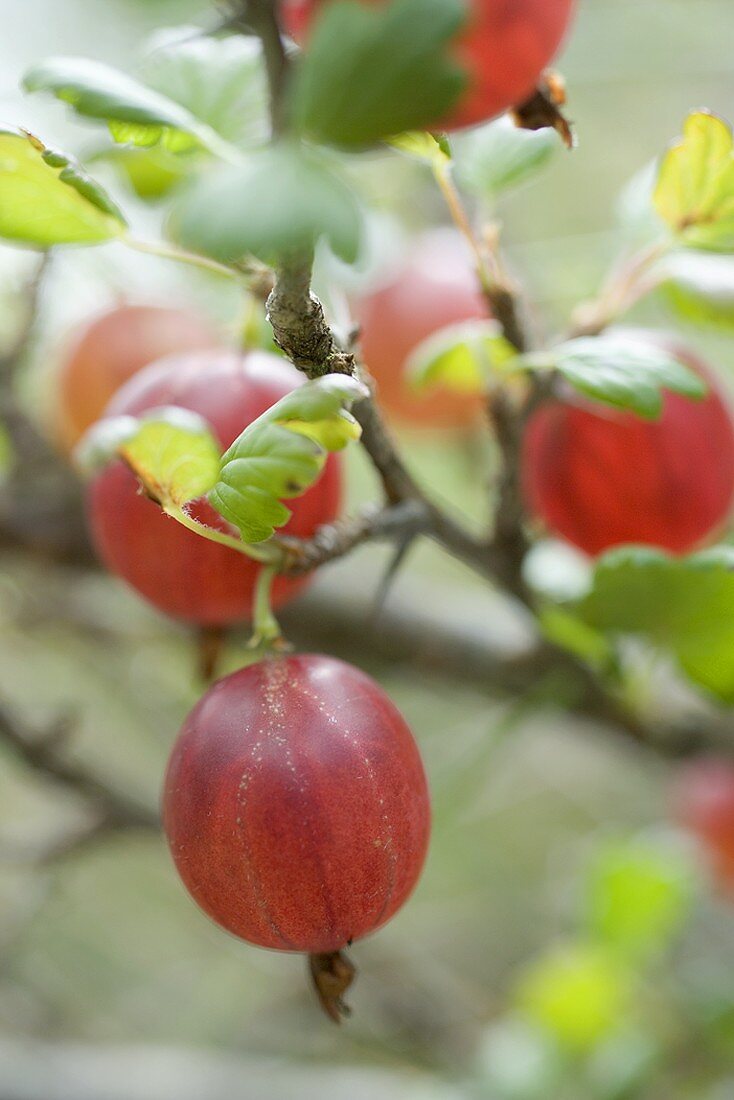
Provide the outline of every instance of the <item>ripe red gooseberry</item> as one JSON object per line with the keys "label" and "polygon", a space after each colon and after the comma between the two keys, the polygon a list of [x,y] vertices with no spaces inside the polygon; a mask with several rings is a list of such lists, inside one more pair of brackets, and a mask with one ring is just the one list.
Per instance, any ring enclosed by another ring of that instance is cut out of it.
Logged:
{"label": "ripe red gooseberry", "polygon": [[57,381],[60,443],[70,452],[87,429],[100,418],[109,400],[127,380],[148,364],[170,354],[214,347],[221,342],[204,320],[185,310],[152,306],[129,306],[125,305],[105,312],[84,325],[74,333],[60,368]]}
{"label": "ripe red gooseberry", "polygon": [[676,795],[677,818],[700,842],[712,861],[713,868],[723,886],[734,887],[734,766],[730,761],[713,757],[700,759],[687,765],[682,771],[678,781]]}
{"label": "ripe red gooseberry", "polygon": [[[447,116],[422,127],[429,130],[453,130],[486,121],[523,102],[530,96],[541,75],[558,51],[571,20],[575,5],[573,0],[468,0],[466,21],[451,46],[452,53],[466,77],[466,86]],[[332,0],[287,0],[284,12],[286,30],[300,43],[305,42],[317,14]],[[381,0],[368,0],[370,4]]]}
{"label": "ripe red gooseberry", "polygon": [[[89,488],[88,507],[92,536],[99,555],[109,570],[132,586],[139,594],[168,615],[204,626],[223,626],[250,619],[259,565],[236,550],[215,543],[187,529],[163,513],[158,505],[139,493],[137,479],[120,460],[98,474]],[[107,408],[107,415],[138,414],[155,407],[174,405],[201,414],[209,423],[223,448],[228,447],[247,425],[302,382],[302,375],[285,360],[266,352],[252,351],[244,355],[218,350],[169,357],[142,370],[119,391]],[[321,525],[331,522],[338,514],[341,486],[340,458],[331,454],[318,481],[300,497],[288,502],[293,514],[283,531],[307,538]],[[273,583],[272,602],[277,609],[307,586],[309,577],[278,577]],[[207,525],[234,535],[238,534],[203,498],[189,507],[190,514]]]}
{"label": "ripe red gooseberry", "polygon": [[709,371],[688,349],[673,348],[680,361],[704,377],[710,389],[704,400],[696,401],[674,393],[666,393],[661,418],[653,422],[582,399],[575,394],[542,406],[531,420],[526,435],[523,459],[523,483],[529,509],[554,533],[592,556],[614,546],[631,542],[655,546],[674,553],[688,552],[721,529],[730,511],[734,489],[734,430],[731,417]]}
{"label": "ripe red gooseberry", "polygon": [[400,267],[386,282],[356,302],[354,312],[360,327],[362,352],[366,366],[377,382],[379,402],[391,416],[402,423],[440,428],[452,428],[470,425],[480,415],[482,403],[476,396],[462,396],[437,387],[424,394],[414,391],[405,373],[406,362],[413,351],[421,342],[443,327],[467,320],[487,317],[488,309],[481,293],[469,250],[457,233],[445,228],[426,232],[416,241]]}
{"label": "ripe red gooseberry", "polygon": [[193,899],[218,925],[255,946],[314,954],[335,952],[383,926],[402,907],[418,880],[426,855],[430,826],[430,805],[424,769],[412,733],[391,700],[371,678],[354,667],[328,656],[303,655],[265,659],[215,683],[187,717],[169,761],[163,796],[164,827],[178,872]]}

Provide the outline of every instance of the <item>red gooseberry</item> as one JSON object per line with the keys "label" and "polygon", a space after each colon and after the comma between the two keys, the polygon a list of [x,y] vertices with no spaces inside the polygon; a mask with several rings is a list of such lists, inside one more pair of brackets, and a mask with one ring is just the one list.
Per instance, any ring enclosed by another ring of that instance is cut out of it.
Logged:
{"label": "red gooseberry", "polygon": [[[571,20],[575,5],[573,0],[468,0],[465,23],[452,44],[453,54],[466,77],[466,85],[447,117],[428,122],[422,128],[432,130],[453,130],[486,121],[523,102],[528,98],[543,72],[558,51]],[[317,14],[332,0],[287,0],[284,11],[285,26],[297,42],[305,42]],[[378,3],[382,0],[366,0],[370,3]]]}
{"label": "red gooseberry", "polygon": [[430,807],[425,775],[416,743],[402,716],[380,687],[362,671],[329,656],[303,655],[265,659],[222,679],[211,687],[186,719],[169,761],[163,796],[164,824],[174,861],[188,891],[203,910],[223,928],[252,944],[277,950],[315,954],[335,952],[381,927],[401,908],[415,886],[426,856],[430,825]]}
{"label": "red gooseberry", "polygon": [[662,415],[654,422],[573,396],[546,404],[537,411],[527,429],[523,459],[524,492],[530,509],[551,531],[592,556],[625,542],[652,545],[674,553],[688,552],[721,528],[729,513],[734,492],[734,430],[731,417],[709,371],[686,349],[674,348],[678,359],[705,378],[710,392],[699,402],[671,392],[665,395]]}
{"label": "red gooseberry", "polygon": [[365,363],[377,383],[379,402],[392,417],[404,423],[439,428],[459,427],[471,424],[479,415],[482,403],[478,397],[459,395],[437,387],[424,395],[413,388],[404,370],[410,355],[421,342],[443,327],[463,321],[487,317],[487,305],[481,293],[469,250],[457,233],[449,229],[438,229],[424,233],[414,244],[400,267],[389,280],[355,302],[355,315],[360,327],[362,351]]}

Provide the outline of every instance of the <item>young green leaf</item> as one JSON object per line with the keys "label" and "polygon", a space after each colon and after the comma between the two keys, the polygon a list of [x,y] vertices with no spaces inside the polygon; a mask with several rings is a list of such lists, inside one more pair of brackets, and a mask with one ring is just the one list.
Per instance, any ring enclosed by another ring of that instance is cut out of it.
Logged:
{"label": "young green leaf", "polygon": [[433,165],[445,165],[452,157],[451,147],[445,134],[435,135],[426,131],[408,131],[389,139],[389,144],[404,153]]}
{"label": "young green leaf", "polygon": [[632,547],[612,551],[602,557],[596,566],[592,591],[574,606],[575,612],[592,627],[616,635],[633,634],[645,637],[655,645],[672,653],[689,678],[726,702],[734,702],[734,548],[723,547],[684,558],[674,558],[656,550]]}
{"label": "young green leaf", "polygon": [[77,466],[86,474],[94,474],[118,458],[122,458],[138,478],[147,495],[158,502],[164,508],[177,508],[203,495],[216,483],[220,464],[220,449],[204,419],[196,414],[178,407],[161,407],[149,411],[139,417],[126,415],[100,420],[87,431],[77,447],[74,455]]}
{"label": "young green leaf", "polygon": [[661,164],[654,196],[655,208],[684,246],[717,251],[731,251],[734,247],[734,151],[731,128],[724,120],[711,113],[695,111],[685,121],[683,138],[668,151]]}
{"label": "young green leaf", "polygon": [[86,431],[75,448],[73,454],[74,463],[81,474],[91,476],[102,470],[119,457],[120,449],[128,440],[133,439],[139,429],[140,420],[127,414],[98,420]]}
{"label": "young green leaf", "polygon": [[466,7],[462,0],[391,0],[383,5],[365,5],[352,0],[340,0],[326,5],[309,38],[308,45],[295,80],[291,100],[293,117],[301,130],[320,142],[344,146],[362,146],[406,132],[423,129],[448,112],[465,85],[465,75],[449,54],[448,46],[466,20]]}
{"label": "young green leaf", "polygon": [[187,151],[198,146],[206,149],[229,160],[233,159],[233,151],[214,130],[177,103],[111,66],[88,59],[59,57],[49,59],[35,66],[25,74],[23,85],[26,90],[49,92],[70,105],[79,115],[107,122],[114,140],[142,146],[151,146],[160,143],[171,152]]}
{"label": "young green leaf", "polygon": [[196,27],[180,27],[158,32],[149,40],[141,68],[141,74],[147,85],[186,109],[198,120],[208,126],[226,140],[238,144],[252,145],[264,141],[268,135],[267,109],[268,105],[267,86],[261,46],[257,38],[234,35],[222,38],[207,37]]}
{"label": "young green leaf", "polygon": [[206,422],[195,414],[179,408],[153,410],[140,419],[137,433],[122,444],[119,450],[120,457],[127,463],[139,479],[147,494],[165,507],[179,507],[205,494],[216,483],[220,465],[220,449]]}
{"label": "young green leaf", "polygon": [[668,840],[655,840],[637,837],[629,840],[607,844],[596,854],[588,875],[586,905],[586,919],[590,933],[627,954],[638,956],[665,950],[685,919],[691,904],[693,892],[692,868],[684,852]]}
{"label": "young green leaf", "polygon": [[550,351],[553,364],[576,390],[598,401],[616,407],[630,410],[642,417],[653,419],[661,415],[664,389],[698,400],[706,394],[706,386],[702,379],[678,360],[670,350],[626,333],[609,333],[598,337],[582,337],[567,342]]}
{"label": "young green leaf", "polygon": [[358,253],[362,230],[361,212],[355,195],[332,169],[327,159],[315,151],[284,143],[252,155],[247,164],[240,168],[212,172],[189,192],[173,212],[169,228],[174,238],[188,248],[204,253],[224,262],[235,262],[251,254],[271,265],[288,256],[310,253],[319,238],[324,237],[334,253],[347,262],[354,262]]}
{"label": "young green leaf", "polygon": [[44,145],[38,138],[26,131],[0,128],[0,237],[13,241],[45,248],[53,245],[74,243],[93,244],[119,237],[127,225],[122,213],[105,192],[84,170],[73,157]]}
{"label": "young green leaf", "polygon": [[708,325],[730,331],[734,330],[734,258],[689,250],[671,255],[665,264],[661,289],[671,307],[682,317],[697,324]]}
{"label": "young green leaf", "polygon": [[510,362],[517,359],[517,352],[502,334],[501,326],[493,319],[461,322],[447,327],[431,335],[413,351],[406,365],[406,376],[418,390],[438,386],[463,394],[480,394],[485,392],[496,374]]}
{"label": "young green leaf", "polygon": [[458,139],[455,144],[455,158],[457,179],[465,188],[482,197],[493,201],[502,193],[515,187],[531,178],[547,164],[562,144],[558,134],[550,128],[532,131],[517,127],[509,117],[505,116],[489,124],[475,129]]}
{"label": "young green leaf", "polygon": [[362,384],[347,376],[329,375],[307,383],[289,394],[246,428],[223,456],[218,481],[207,497],[219,514],[239,529],[245,542],[256,543],[269,538],[276,528],[286,523],[291,514],[281,500],[299,496],[317,479],[323,467],[327,452],[341,449],[351,440],[359,437],[359,426],[344,408],[368,392]]}

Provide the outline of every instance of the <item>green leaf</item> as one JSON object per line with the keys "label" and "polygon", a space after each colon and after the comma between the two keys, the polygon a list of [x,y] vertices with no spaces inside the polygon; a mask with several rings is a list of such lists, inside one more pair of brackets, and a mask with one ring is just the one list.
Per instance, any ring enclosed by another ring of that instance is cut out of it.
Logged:
{"label": "green leaf", "polygon": [[415,348],[406,365],[406,373],[411,383],[418,389],[439,386],[463,394],[480,394],[486,391],[494,375],[509,363],[518,358],[516,351],[503,335],[501,327],[496,321],[488,319],[462,322],[446,327],[433,334]]}
{"label": "green leaf", "polygon": [[685,121],[683,138],[671,148],[662,160],[654,196],[654,204],[658,213],[678,237],[681,244],[691,247],[719,251],[731,251],[734,247],[734,148],[731,128],[724,120],[709,112],[694,112]]}
{"label": "green leaf", "polygon": [[462,0],[393,0],[383,5],[367,5],[351,0],[338,0],[325,6],[310,35],[307,48],[293,85],[292,110],[298,126],[309,136],[321,142],[344,146],[363,146],[408,131],[426,129],[445,116],[466,84],[465,75],[448,53],[447,46],[466,19],[466,7]]}
{"label": "green leaf", "polygon": [[355,195],[319,153],[284,142],[253,155],[244,167],[211,173],[189,192],[173,212],[169,228],[174,238],[187,247],[230,264],[252,254],[270,265],[285,257],[310,253],[319,238],[324,237],[335,254],[348,262],[356,260],[362,233],[362,216]]}
{"label": "green leaf", "polygon": [[620,1026],[624,1021],[632,1001],[632,978],[621,964],[617,955],[600,946],[582,943],[558,946],[529,968],[519,984],[517,999],[520,1007],[529,1018],[551,1033],[561,1045],[580,1052],[589,1050]]}
{"label": "green leaf", "polygon": [[323,378],[306,383],[289,394],[246,428],[223,456],[218,482],[209,494],[209,501],[224,518],[238,528],[247,543],[257,543],[268,538],[290,518],[290,512],[281,500],[299,496],[316,480],[323,468],[327,451],[342,449],[351,440],[359,437],[359,427],[344,407],[367,394],[365,386],[350,377],[339,375],[328,375]]}
{"label": "green leaf", "polygon": [[670,349],[627,333],[610,333],[597,337],[583,337],[566,342],[551,351],[553,363],[575,389],[587,396],[611,406],[630,410],[642,417],[653,419],[661,415],[664,389],[695,399],[705,396],[706,386],[700,377],[679,361]]}
{"label": "green leaf", "polygon": [[671,255],[664,267],[664,280],[660,286],[670,306],[682,317],[697,324],[708,325],[730,331],[734,330],[734,259],[716,254],[691,251],[687,251]]}
{"label": "green leaf", "polygon": [[590,932],[616,949],[636,956],[664,951],[681,927],[689,911],[693,897],[693,878],[691,866],[683,851],[669,840],[655,840],[639,837],[604,845],[596,855],[588,874],[586,905],[586,919]]}
{"label": "green leaf", "polygon": [[683,670],[692,681],[728,703],[734,702],[734,547],[721,547],[684,558],[674,558],[656,550],[632,547],[618,549],[605,554],[596,564],[592,591],[575,605],[575,613],[591,626],[614,635],[639,635],[675,656]]}
{"label": "green leaf", "polygon": [[457,140],[455,150],[455,169],[459,183],[468,190],[486,199],[495,200],[498,195],[523,183],[534,175],[550,161],[556,151],[563,146],[556,131],[548,128],[532,131],[517,127],[509,117],[505,116],[489,124],[475,129]]}
{"label": "green leaf", "polygon": [[79,115],[107,122],[114,140],[147,147],[160,143],[171,152],[187,151],[198,145],[231,160],[231,150],[212,128],[201,122],[188,110],[131,77],[108,65],[87,59],[58,57],[49,59],[33,67],[24,77],[23,86],[28,92],[47,91],[70,105]]}
{"label": "green leaf", "polygon": [[90,244],[109,240],[122,234],[126,224],[122,213],[105,192],[72,157],[44,145],[38,138],[26,131],[0,128],[0,236],[9,240],[42,247],[69,243]]}
{"label": "green leaf", "polygon": [[265,141],[268,136],[268,94],[261,46],[257,38],[238,35],[216,38],[202,35],[199,28],[186,26],[157,32],[148,42],[148,50],[143,60],[141,74],[148,86],[185,108],[196,118],[230,142],[249,145]]}

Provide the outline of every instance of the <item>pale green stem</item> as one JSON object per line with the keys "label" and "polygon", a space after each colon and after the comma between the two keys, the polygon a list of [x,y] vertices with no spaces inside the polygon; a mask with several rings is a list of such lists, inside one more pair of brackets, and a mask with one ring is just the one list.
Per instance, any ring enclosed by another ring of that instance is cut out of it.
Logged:
{"label": "pale green stem", "polygon": [[457,228],[465,238],[471,249],[474,256],[478,277],[483,290],[489,294],[494,280],[487,269],[485,254],[475,234],[459,193],[454,183],[449,162],[434,160],[432,164],[433,175],[443,196],[450,214]]}
{"label": "pale green stem", "polygon": [[656,264],[669,252],[672,242],[668,239],[663,239],[646,246],[631,255],[627,261],[614,269],[596,299],[582,304],[576,310],[572,321],[571,336],[588,335],[598,335],[626,313],[643,297],[657,285],[657,281],[651,273]]}
{"label": "pale green stem", "polygon": [[236,270],[208,257],[172,246],[160,241],[148,242],[126,235],[121,238],[122,243],[137,251],[153,255],[158,257],[188,264],[228,278],[233,280],[244,281],[244,276]]}
{"label": "pale green stem", "polygon": [[279,560],[280,552],[276,546],[264,544],[260,545],[249,544],[236,537],[198,522],[189,515],[181,508],[174,505],[170,505],[163,508],[166,514],[176,520],[188,529],[209,540],[228,547],[263,564],[275,566]]}

